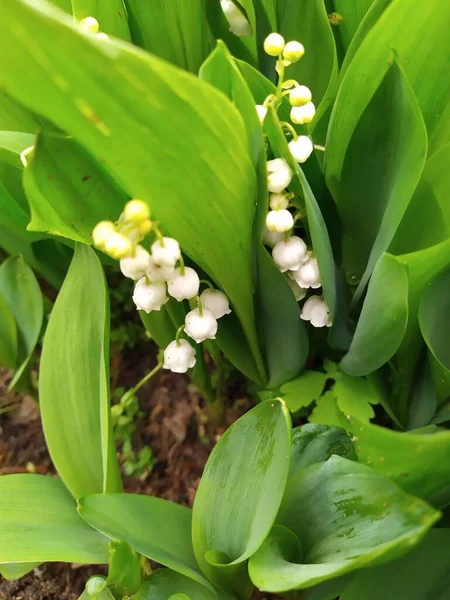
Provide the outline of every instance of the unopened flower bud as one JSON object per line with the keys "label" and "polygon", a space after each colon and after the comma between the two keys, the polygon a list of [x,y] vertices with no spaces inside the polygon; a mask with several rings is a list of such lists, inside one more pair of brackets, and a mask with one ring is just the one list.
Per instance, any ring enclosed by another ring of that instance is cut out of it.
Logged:
{"label": "unopened flower bud", "polygon": [[283,210],[271,211],[267,214],[266,221],[266,226],[269,231],[274,232],[286,232],[292,229],[294,225],[294,220],[292,214],[288,210],[284,209]]}
{"label": "unopened flower bud", "polygon": [[198,343],[200,343],[207,339],[215,339],[218,327],[218,324],[211,311],[207,309],[202,309],[202,315],[198,308],[189,312],[186,316],[184,330],[188,336]]}
{"label": "unopened flower bud", "polygon": [[305,50],[303,46],[300,42],[296,41],[290,41],[286,43],[286,44],[283,50],[283,59],[291,63],[295,63],[303,57]]}
{"label": "unopened flower bud", "polygon": [[285,42],[283,37],[277,33],[272,33],[268,35],[264,41],[264,49],[267,54],[271,56],[277,56],[282,53],[285,46]]}
{"label": "unopened flower bud", "polygon": [[150,218],[150,211],[149,207],[147,203],[141,200],[134,199],[127,202],[124,208],[123,215],[126,221],[138,225]]}
{"label": "unopened flower bud", "polygon": [[245,16],[234,2],[230,0],[221,0],[221,6],[225,16],[230,26],[230,31],[237,36],[248,36],[252,34],[252,29],[250,24]]}
{"label": "unopened flower bud", "polygon": [[290,167],[284,159],[277,158],[267,162],[268,180],[268,192],[279,193],[286,189],[292,180],[292,173]]}
{"label": "unopened flower bud", "polygon": [[113,258],[117,260],[127,257],[131,256],[133,252],[134,248],[133,244],[130,239],[122,234],[118,233],[112,233],[106,240],[103,247],[106,253]]}
{"label": "unopened flower bud", "polygon": [[310,89],[303,85],[299,85],[301,86],[294,87],[291,91],[289,95],[289,100],[291,105],[295,107],[299,107],[311,102],[312,98],[312,94]]}
{"label": "unopened flower bud", "polygon": [[173,274],[175,269],[173,265],[159,265],[155,263],[152,257],[150,257],[149,265],[146,273],[148,277],[151,282],[167,282]]}
{"label": "unopened flower bud", "polygon": [[331,327],[332,323],[330,319],[329,310],[325,301],[321,296],[313,295],[306,300],[301,311],[301,317],[303,320],[310,321],[314,327]]}
{"label": "unopened flower bud", "polygon": [[163,368],[168,369],[176,373],[185,373],[189,369],[195,367],[196,359],[195,357],[196,353],[195,349],[191,346],[187,340],[181,339],[178,342],[174,341],[169,344],[164,351],[164,361]]}
{"label": "unopened flower bud", "polygon": [[287,281],[294,295],[296,300],[299,301],[303,299],[306,296],[307,290],[299,286],[296,281],[289,278],[287,278]]}
{"label": "unopened flower bud", "polygon": [[151,248],[152,256],[155,263],[161,265],[174,266],[181,256],[180,246],[177,240],[167,237],[163,237],[162,241],[158,240],[154,242]]}
{"label": "unopened flower bud", "polygon": [[106,33],[102,32],[98,33],[97,32],[96,39],[105,41],[109,41],[110,39],[110,38]]}
{"label": "unopened flower bud", "polygon": [[93,17],[89,16],[85,18],[83,18],[80,22],[80,26],[85,30],[89,31],[93,33],[98,33],[99,31],[99,25],[98,20]]}
{"label": "unopened flower bud", "polygon": [[137,245],[133,256],[120,259],[120,268],[123,275],[128,278],[135,280],[142,278],[146,273],[150,265],[151,256],[141,245]]}
{"label": "unopened flower bud", "polygon": [[298,163],[304,163],[309,158],[312,153],[314,149],[313,144],[311,140],[308,136],[298,136],[297,140],[293,140],[288,144],[290,152],[295,159]]}
{"label": "unopened flower bud", "polygon": [[289,205],[289,201],[286,195],[284,194],[278,194],[272,193],[269,197],[269,205],[272,210],[276,210],[287,209]]}
{"label": "unopened flower bud", "polygon": [[297,270],[293,270],[292,276],[299,285],[304,288],[310,288],[317,289],[321,287],[321,281],[319,269],[317,259],[313,257],[309,257]]}
{"label": "unopened flower bud", "polygon": [[315,106],[312,101],[302,106],[292,106],[290,114],[291,121],[295,124],[306,124],[310,123],[313,119],[315,114]]}
{"label": "unopened flower bud", "polygon": [[285,236],[285,232],[270,231],[265,225],[262,238],[263,244],[273,247],[280,241],[284,240]]}
{"label": "unopened flower bud", "polygon": [[265,106],[261,105],[256,105],[256,109],[260,123],[263,124],[265,118],[267,113],[267,109]]}
{"label": "unopened flower bud", "polygon": [[161,282],[148,283],[146,277],[144,277],[138,281],[135,287],[133,295],[133,300],[137,308],[148,313],[152,311],[159,311],[161,308],[169,299],[166,293],[166,287],[165,283]]}
{"label": "unopened flower bud", "polygon": [[200,296],[200,300],[203,308],[209,310],[216,320],[232,312],[229,306],[229,301],[226,295],[222,292],[218,290],[208,289],[205,289]]}
{"label": "unopened flower bud", "polygon": [[140,237],[144,237],[151,231],[152,227],[152,222],[150,219],[146,219],[139,224],[138,229]]}
{"label": "unopened flower bud", "polygon": [[94,245],[101,249],[104,248],[106,241],[110,236],[117,233],[115,225],[110,221],[100,221],[95,227],[92,234]]}
{"label": "unopened flower bud", "polygon": [[307,255],[307,247],[304,241],[300,238],[296,236],[292,236],[286,241],[281,241],[276,244],[272,252],[273,259],[282,272],[298,269],[305,259]]}
{"label": "unopened flower bud", "polygon": [[195,270],[189,267],[184,267],[184,274],[182,274],[182,268],[178,267],[174,272],[168,281],[168,293],[178,301],[193,299],[198,293],[200,285],[200,280]]}

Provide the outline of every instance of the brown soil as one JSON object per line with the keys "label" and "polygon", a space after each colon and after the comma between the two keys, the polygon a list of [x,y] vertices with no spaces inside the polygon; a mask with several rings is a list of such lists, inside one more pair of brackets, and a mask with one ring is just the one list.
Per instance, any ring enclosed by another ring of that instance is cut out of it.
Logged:
{"label": "brown soil", "polygon": [[[153,495],[191,506],[205,463],[214,444],[225,428],[210,431],[202,400],[187,378],[162,371],[158,374],[139,392],[140,407],[145,413],[134,434],[134,450],[149,445],[157,462],[151,471],[145,473],[140,477],[124,477],[125,491]],[[7,393],[8,373],[0,370],[0,415],[2,406],[14,404],[15,409],[0,416],[0,475],[29,471],[43,474],[55,472],[45,444],[39,411],[33,399]],[[82,592],[86,581],[92,574],[105,572],[104,568],[54,563],[42,565],[20,580],[12,582],[0,580],[0,600],[76,600]],[[147,348],[127,360],[113,360],[113,380],[126,388],[130,387],[155,364],[154,353]],[[248,398],[240,397],[239,391],[234,390],[234,400],[226,409],[226,427],[235,421],[250,405]],[[264,595],[255,598],[268,600],[270,596]],[[136,355],[146,357],[136,362]]]}

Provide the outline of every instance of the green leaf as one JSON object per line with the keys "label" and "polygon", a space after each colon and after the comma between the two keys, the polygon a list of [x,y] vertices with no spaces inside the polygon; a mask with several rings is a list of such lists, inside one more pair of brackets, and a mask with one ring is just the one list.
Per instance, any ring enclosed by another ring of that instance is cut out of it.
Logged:
{"label": "green leaf", "polygon": [[[0,37],[5,47],[13,44],[16,50],[6,72],[1,72],[0,83],[11,94],[73,136],[109,173],[129,195],[148,201],[156,219],[162,222],[164,231],[179,240],[182,248],[230,298],[251,347],[258,380],[264,382],[265,375],[255,328],[251,266],[251,225],[254,218],[256,177],[246,147],[246,135],[241,117],[229,100],[212,87],[156,58],[114,41],[104,44],[74,29],[70,21],[41,1],[20,0],[12,4],[1,0],[0,5],[5,8],[3,23],[8,22],[7,30]],[[83,97],[73,102],[72,88],[83,89]],[[63,56],[76,54],[77,62],[64,60]],[[62,78],[69,86],[58,87]],[[124,105],[134,107],[132,111],[122,109]]]}
{"label": "green leaf", "polygon": [[343,429],[336,427],[309,423],[293,429],[292,445],[289,478],[293,477],[301,470],[313,464],[326,461],[333,455],[338,455],[351,460],[357,460],[355,450],[349,437]]}
{"label": "green leaf", "polygon": [[374,417],[373,404],[378,404],[380,400],[375,388],[374,388],[369,380],[359,377],[352,377],[342,373],[337,379],[332,391],[335,395],[338,407],[344,415],[350,414],[364,420],[369,420]]}
{"label": "green leaf", "polygon": [[406,552],[417,543],[439,517],[439,513],[417,498],[407,495],[391,481],[365,466],[333,455],[327,462],[313,465],[305,469],[289,482],[277,520],[277,525],[258,552],[250,558],[249,571],[254,584],[265,591],[276,592],[305,588],[364,566],[394,558]]}
{"label": "green leaf", "polygon": [[98,494],[82,498],[79,502],[79,512],[88,523],[112,539],[125,541],[138,552],[202,584],[213,589],[201,573],[193,552],[191,537],[192,511],[186,507],[158,498],[134,494]]}
{"label": "green leaf", "polygon": [[[327,179],[334,196],[342,223],[342,261],[346,274],[360,281],[354,299],[354,303],[360,297],[380,256],[387,250],[406,210],[420,177],[425,162],[427,150],[427,135],[425,126],[414,94],[396,61],[391,58],[383,80],[360,117],[351,104],[347,106],[345,116],[339,110],[339,101],[336,105],[330,128],[327,146]],[[349,68],[341,87],[340,100],[342,89],[351,88],[353,96],[359,98],[359,81]],[[353,118],[346,126],[354,132],[348,144],[344,145],[342,138],[334,141],[342,130],[341,122],[348,120],[348,114]],[[340,173],[335,169],[334,152],[345,153],[345,158]],[[375,129],[372,124],[382,111],[385,116]],[[364,194],[364,203],[359,200]]]}
{"label": "green leaf", "polygon": [[64,482],[75,497],[102,491],[115,491],[121,489],[119,469],[110,424],[109,379],[109,306],[106,285],[101,265],[93,250],[83,245],[77,245],[72,263],[60,293],[54,305],[44,340],[40,371],[40,405],[44,431],[48,448],[54,464]]}
{"label": "green leaf", "polygon": [[341,596],[341,600],[378,600],[382,598],[386,600],[396,600],[403,598],[410,600],[447,600],[450,583],[450,529],[435,529],[430,531],[420,545],[402,558],[393,562],[359,572]]}
{"label": "green leaf", "polygon": [[124,40],[129,41],[130,35],[127,18],[127,13],[124,6],[123,0],[108,0],[108,3],[99,2],[98,0],[71,0],[72,8],[72,13],[75,18],[80,20],[89,16],[95,17],[98,21],[100,26],[100,31]]}
{"label": "green leaf", "polygon": [[327,377],[325,373],[307,370],[296,378],[286,383],[281,386],[281,394],[288,407],[291,412],[296,412],[301,408],[309,405],[320,396],[324,387]]}
{"label": "green leaf", "polygon": [[139,590],[142,581],[139,556],[134,549],[129,546],[125,541],[120,540],[110,541],[109,550],[109,565],[107,583],[111,587],[121,596],[128,596],[135,593]]}
{"label": "green leaf", "polygon": [[82,563],[106,563],[108,559],[108,540],[93,529],[77,514],[74,500],[60,480],[47,476],[25,474],[3,475],[0,479],[0,536],[2,540],[0,551],[0,563],[59,561]]}
{"label": "green leaf", "polygon": [[259,404],[230,427],[221,438],[209,457],[196,495],[193,512],[192,537],[196,558],[205,575],[220,587],[245,596],[245,578],[243,568],[244,563],[259,547],[268,533],[276,516],[283,494],[289,468],[288,459],[291,442],[291,428],[289,414],[282,402],[275,400]]}
{"label": "green leaf", "polygon": [[406,267],[395,257],[390,254],[384,253],[377,262],[369,284],[366,297],[363,306],[349,350],[340,363],[341,370],[352,376],[365,375],[374,371],[383,365],[393,356],[400,346],[406,330],[408,319],[408,279]]}
{"label": "green leaf", "polygon": [[217,594],[189,578],[169,569],[157,569],[143,584],[141,588],[130,600],[171,600],[172,596],[176,594],[186,594],[187,600],[216,600]]}
{"label": "green leaf", "polygon": [[0,293],[0,312],[1,316],[0,325],[0,364],[5,367],[11,370],[14,370],[17,364],[17,355],[18,335],[16,323],[13,313],[9,305],[2,295]]}
{"label": "green leaf", "polygon": [[330,319],[334,318],[336,302],[335,273],[333,254],[325,222],[306,178],[301,168],[291,155],[281,126],[275,112],[272,108],[268,113],[264,122],[269,141],[276,157],[284,158],[291,168],[294,176],[289,188],[297,195],[304,199],[312,245],[318,261],[324,296],[330,310]]}
{"label": "green leaf", "polygon": [[337,32],[342,44],[344,51],[347,51],[354,36],[367,12],[373,3],[373,0],[332,0],[335,11],[342,17],[342,20],[337,27]]}
{"label": "green leaf", "polygon": [[8,305],[16,323],[17,331],[17,363],[18,369],[9,387],[12,389],[18,384],[28,365],[38,341],[43,321],[43,303],[41,290],[34,274],[20,255],[5,260],[0,267],[0,293]]}
{"label": "green leaf", "polygon": [[4,563],[0,565],[0,575],[8,581],[19,579],[37,567],[41,563]]}
{"label": "green leaf", "polygon": [[86,583],[85,590],[79,598],[79,600],[115,600],[115,597],[107,587],[107,581],[103,576],[93,575],[88,580]]}
{"label": "green leaf", "polygon": [[411,432],[402,433],[368,423],[356,417],[350,417],[347,427],[354,435],[354,444],[360,462],[370,465],[374,469],[393,480],[404,490],[421,498],[427,499],[440,490],[450,484],[450,475],[448,467],[450,459],[450,432],[440,432],[432,434],[423,434]]}
{"label": "green leaf", "polygon": [[450,331],[450,298],[449,294],[450,286],[450,271],[449,269],[435,279],[426,289],[420,303],[419,312],[419,323],[422,334],[429,349],[437,360],[448,370],[450,370],[450,351],[449,347]]}
{"label": "green leaf", "polygon": [[39,121],[33,114],[17,103],[7,94],[2,89],[0,92],[0,131],[36,133],[40,125]]}
{"label": "green leaf", "polygon": [[334,426],[344,429],[348,429],[348,422],[341,410],[340,410],[333,390],[329,390],[317,400],[316,405],[308,419],[312,423]]}
{"label": "green leaf", "polygon": [[133,42],[151,53],[161,57],[184,69],[197,73],[202,63],[210,51],[210,40],[205,11],[203,3],[189,0],[174,0],[169,3],[162,0],[125,0]]}
{"label": "green leaf", "polygon": [[116,221],[128,199],[126,194],[108,179],[100,165],[93,161],[79,145],[71,139],[56,136],[50,133],[43,132],[38,135],[34,151],[24,172],[24,185],[31,210],[31,222],[27,228],[31,231],[44,231],[54,235],[60,235],[81,242],[91,243],[91,232],[98,222],[105,219]]}

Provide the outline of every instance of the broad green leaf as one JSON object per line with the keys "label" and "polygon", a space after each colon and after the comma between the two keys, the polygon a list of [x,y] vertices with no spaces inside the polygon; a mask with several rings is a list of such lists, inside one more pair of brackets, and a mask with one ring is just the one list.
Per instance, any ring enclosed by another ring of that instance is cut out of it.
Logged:
{"label": "broad green leaf", "polygon": [[406,552],[420,540],[440,515],[423,501],[405,493],[393,482],[365,466],[338,456],[333,456],[324,463],[314,464],[300,472],[289,481],[277,521],[277,525],[259,550],[250,559],[249,570],[253,583],[265,591],[280,592],[292,589],[303,589],[358,568],[394,558]]}
{"label": "broad green leaf", "polygon": [[[356,120],[347,126],[353,126],[352,136],[347,146],[333,142],[338,126],[332,123],[338,123],[344,119],[336,107],[329,134],[327,148],[327,179],[334,196],[342,223],[342,261],[345,273],[360,282],[354,298],[354,303],[360,297],[380,256],[387,250],[406,210],[420,177],[425,162],[427,150],[427,132],[414,93],[396,61],[391,58],[383,79],[358,121],[351,105],[346,107],[346,115],[351,114]],[[358,87],[350,69],[342,82],[339,98],[346,87],[352,87],[354,95],[358,95]],[[346,153],[340,174],[333,170],[335,165],[330,158],[334,152]],[[375,129],[372,124],[382,111],[384,116]],[[361,202],[362,193],[365,201]]]}
{"label": "broad green leaf", "polygon": [[72,8],[72,13],[75,18],[80,20],[89,16],[95,17],[99,23],[100,27],[100,31],[124,40],[130,41],[130,33],[128,25],[127,14],[123,0],[110,0],[106,3],[96,0],[71,0]]}
{"label": "broad green leaf", "polygon": [[442,242],[450,237],[450,204],[448,200],[448,190],[450,183],[450,175],[448,167],[448,158],[450,150],[450,143],[440,148],[426,163],[419,183],[389,249],[392,254],[399,255],[419,251]]}
{"label": "broad green leaf", "polygon": [[58,561],[81,563],[106,563],[108,559],[108,540],[93,529],[77,514],[75,501],[60,480],[47,476],[27,474],[16,474],[0,476],[0,535],[2,542],[0,549],[0,563],[12,563]]}
{"label": "broad green leaf", "polygon": [[169,2],[162,0],[125,0],[133,42],[151,53],[161,57],[182,68],[197,73],[202,63],[210,51],[210,39],[204,6],[202,2],[193,2],[189,0],[173,0]]}
{"label": "broad green leaf", "polygon": [[188,508],[162,499],[136,494],[98,494],[82,498],[79,502],[79,512],[88,523],[113,540],[124,540],[138,552],[206,586],[211,587],[201,573],[193,552],[191,537],[192,512]]}
{"label": "broad green leaf", "polygon": [[1,317],[0,322],[0,364],[5,367],[11,370],[15,370],[17,363],[17,356],[18,334],[15,318],[10,306],[1,293],[0,295],[0,313]]}
{"label": "broad green leaf", "polygon": [[[304,45],[305,54],[302,59],[287,68],[285,78],[294,79],[310,88],[312,92],[313,101],[317,108],[317,113],[309,128],[313,133],[324,113],[333,100],[337,89],[338,66],[335,42],[323,0],[286,0],[282,3],[283,11],[279,31],[287,40],[298,40]],[[317,143],[323,143],[326,136],[316,131]],[[322,130],[326,131],[326,121]]]}
{"label": "broad green leaf", "polygon": [[374,371],[383,365],[395,354],[401,343],[406,330],[408,319],[408,280],[406,267],[393,256],[385,252],[377,262],[368,287],[367,293],[350,348],[341,361],[340,366],[344,372],[354,376],[365,375]]}
{"label": "broad green leaf", "polygon": [[329,390],[316,401],[316,405],[308,418],[310,423],[320,424],[338,427],[344,429],[348,429],[348,422],[341,410],[339,409],[336,397],[333,390]]}
{"label": "broad green leaf", "polygon": [[115,600],[115,597],[108,588],[106,579],[103,576],[93,575],[88,580],[86,583],[85,590],[79,598],[79,600]]}
{"label": "broad green leaf", "polygon": [[107,583],[111,587],[121,596],[128,596],[138,591],[142,582],[139,556],[136,551],[125,542],[120,540],[110,542],[109,551],[109,563]]}
{"label": "broad green leaf", "polygon": [[[265,375],[255,330],[251,268],[251,225],[254,215],[256,178],[246,149],[244,125],[238,112],[226,98],[212,87],[158,59],[119,42],[101,43],[73,28],[69,20],[42,1],[19,0],[13,4],[0,0],[8,27],[0,36],[4,45],[13,44],[16,50],[7,72],[2,72],[0,83],[11,94],[70,134],[99,162],[128,194],[148,201],[156,218],[161,221],[164,232],[178,239],[183,249],[229,296],[250,344],[259,379],[263,382]],[[83,90],[83,95],[73,102],[72,87]],[[77,54],[77,62],[64,60],[64,56]],[[46,56],[43,63],[38,57]]]}
{"label": "broad green leaf", "polygon": [[276,157],[284,158],[291,168],[294,174],[290,187],[295,194],[304,198],[310,235],[313,249],[318,261],[324,296],[329,308],[331,321],[334,317],[336,305],[335,268],[331,245],[326,226],[320,210],[307,180],[301,168],[291,155],[283,132],[275,112],[271,108],[265,119],[265,130]]}
{"label": "broad green leaf", "polygon": [[0,565],[0,575],[6,580],[10,581],[21,578],[32,570],[40,564],[38,563],[4,563]]}
{"label": "broad green leaf", "polygon": [[41,413],[47,445],[54,464],[63,481],[75,497],[102,491],[116,491],[121,489],[119,469],[110,425],[109,380],[109,305],[104,275],[99,261],[93,250],[79,243],[76,248],[74,257],[65,281],[53,308],[44,340],[41,362],[39,387]]}
{"label": "broad green leaf", "polygon": [[323,390],[327,377],[326,373],[306,370],[298,377],[282,385],[280,390],[283,399],[291,412],[296,412],[302,407],[306,407],[319,397]]}
{"label": "broad green leaf", "polygon": [[398,600],[402,598],[410,600],[447,600],[450,586],[450,529],[438,529],[430,531],[420,545],[402,558],[393,562],[370,569],[366,569],[357,574],[341,596],[341,600],[378,600],[382,598],[386,600]]}
{"label": "broad green leaf", "polygon": [[422,434],[410,432],[402,433],[368,423],[355,417],[350,417],[347,427],[354,435],[354,444],[360,462],[370,465],[374,469],[393,480],[407,492],[426,499],[450,484],[450,473],[448,467],[450,460],[450,433],[446,432],[430,434]]}
{"label": "broad green leaf", "polygon": [[337,31],[344,50],[347,51],[354,36],[367,12],[373,3],[373,0],[332,0],[332,3],[336,12],[342,17],[342,21],[338,24]]}
{"label": "broad green leaf", "polygon": [[181,574],[169,569],[157,569],[143,584],[141,588],[130,600],[176,600],[171,597],[180,594],[183,599],[183,595],[189,600],[216,600],[217,594],[189,578]]}
{"label": "broad green leaf", "polygon": [[193,512],[192,535],[194,550],[198,563],[207,577],[221,587],[239,594],[245,594],[245,578],[243,568],[245,562],[259,547],[268,533],[276,516],[283,495],[289,468],[288,458],[291,444],[291,428],[289,414],[282,401],[274,400],[259,404],[230,427],[218,442],[208,460],[196,495]]}
{"label": "broad green leaf", "polygon": [[43,302],[41,290],[35,276],[30,268],[19,255],[5,260],[0,267],[0,293],[8,305],[15,319],[17,330],[17,359],[16,364],[18,368],[10,385],[11,390],[18,384],[28,365],[39,338],[43,321]]}
{"label": "broad green leaf", "polygon": [[301,470],[315,463],[327,461],[332,455],[338,455],[351,460],[357,460],[355,450],[349,437],[343,429],[331,426],[309,423],[293,429],[292,445],[289,478],[293,477]]}
{"label": "broad green leaf", "polygon": [[34,115],[14,101],[8,94],[1,90],[0,93],[0,131],[15,131],[31,133],[35,133],[41,125]]}
{"label": "broad green leaf", "polygon": [[29,158],[29,163],[24,173],[24,185],[31,211],[31,222],[27,228],[31,231],[43,231],[56,235],[67,237],[76,241],[91,243],[91,232],[98,222],[105,219],[116,222],[128,198],[125,193],[112,183],[106,176],[102,168],[72,139],[57,136],[43,132],[38,135],[34,152]]}
{"label": "broad green leaf", "polygon": [[450,349],[449,345],[450,335],[450,271],[449,269],[432,281],[432,282],[426,289],[420,303],[419,310],[419,323],[422,334],[429,349],[437,360],[448,370],[450,370]]}

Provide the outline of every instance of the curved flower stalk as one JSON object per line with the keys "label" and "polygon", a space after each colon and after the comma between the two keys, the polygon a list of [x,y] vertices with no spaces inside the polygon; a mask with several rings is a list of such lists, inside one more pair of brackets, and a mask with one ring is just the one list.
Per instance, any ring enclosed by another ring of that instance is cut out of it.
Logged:
{"label": "curved flower stalk", "polygon": [[[196,350],[187,340],[179,339],[182,332],[199,344],[206,340],[215,339],[218,328],[217,320],[231,312],[227,296],[223,292],[214,289],[209,282],[202,282],[194,268],[185,266],[179,242],[173,238],[163,236],[157,224],[151,218],[151,212],[146,202],[134,198],[127,203],[117,222],[103,221],[97,224],[92,233],[94,245],[113,258],[120,261],[120,268],[124,276],[136,281],[132,299],[138,309],[148,313],[161,310],[171,297],[180,303],[187,299],[191,305],[191,311],[186,315],[185,322],[180,328],[175,339],[165,348],[163,367],[177,373],[183,373],[196,365]],[[148,250],[143,245],[145,237],[152,232],[156,237]],[[200,295],[200,288],[202,283],[208,283],[208,287]]]}

